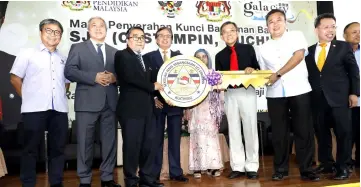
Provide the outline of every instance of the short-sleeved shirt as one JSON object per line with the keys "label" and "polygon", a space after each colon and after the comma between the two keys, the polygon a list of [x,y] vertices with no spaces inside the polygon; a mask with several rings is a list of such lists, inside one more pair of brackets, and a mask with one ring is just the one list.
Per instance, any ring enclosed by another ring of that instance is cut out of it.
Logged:
{"label": "short-sleeved shirt", "polygon": [[[308,47],[307,42],[304,36],[301,32],[297,31],[290,31],[284,33],[282,37],[276,40],[270,39],[260,47],[260,57],[259,62],[261,70],[271,70],[274,72],[278,71],[289,61],[296,51],[303,49],[305,50],[305,57],[308,53]],[[308,80],[308,72],[306,64],[304,59],[295,67],[291,70],[285,74],[277,81],[271,86],[267,87],[266,97],[273,98],[286,97],[290,97],[299,95],[307,93],[311,91],[312,89]]]}
{"label": "short-sleeved shirt", "polygon": [[58,50],[51,52],[42,44],[34,48],[29,48],[24,50],[17,56],[10,72],[11,73],[23,79],[21,93],[22,91],[22,98],[21,113],[38,112],[50,110],[54,110],[60,112],[68,112],[68,103],[67,101],[65,84],[70,82],[64,77],[64,69],[66,61],[66,57],[60,54]]}

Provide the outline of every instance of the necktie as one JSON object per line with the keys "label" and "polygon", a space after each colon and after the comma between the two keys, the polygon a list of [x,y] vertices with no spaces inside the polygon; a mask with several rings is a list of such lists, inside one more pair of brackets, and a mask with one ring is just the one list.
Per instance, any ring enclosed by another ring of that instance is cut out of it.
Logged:
{"label": "necktie", "polygon": [[235,48],[233,45],[231,48],[230,63],[230,70],[233,71],[237,71],[239,70],[238,63],[237,55],[235,49]]}
{"label": "necktie", "polygon": [[318,45],[322,47],[321,52],[320,52],[318,57],[317,66],[319,70],[320,71],[321,71],[325,63],[326,57],[326,48],[327,44],[325,43],[320,44]]}
{"label": "necktie", "polygon": [[104,44],[96,44],[98,48],[97,49],[98,56],[100,57],[102,62],[104,63],[104,58],[103,53],[101,49],[101,46]]}
{"label": "necktie", "polygon": [[164,50],[163,53],[163,61],[164,63],[167,59],[168,61],[167,51]]}
{"label": "necktie", "polygon": [[144,62],[143,61],[142,56],[140,52],[137,53],[137,58],[140,63],[142,67],[144,72],[146,71]]}

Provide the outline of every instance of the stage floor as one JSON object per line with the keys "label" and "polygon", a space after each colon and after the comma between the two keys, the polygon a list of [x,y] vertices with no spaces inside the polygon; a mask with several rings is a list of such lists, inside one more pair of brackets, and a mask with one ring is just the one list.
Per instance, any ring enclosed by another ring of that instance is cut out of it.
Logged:
{"label": "stage floor", "polygon": [[[262,187],[269,187],[273,186],[282,187],[310,187],[327,186],[360,182],[360,169],[355,169],[349,180],[341,181],[336,181],[328,179],[329,175],[323,175],[319,182],[307,182],[300,180],[298,169],[293,155],[291,158],[290,163],[290,176],[283,181],[277,182],[272,181],[271,178],[273,172],[272,157],[270,156],[266,156],[260,160],[259,179],[257,180],[249,180],[244,177],[231,180],[226,177],[230,173],[230,168],[228,165],[222,174],[221,177],[213,178],[203,174],[201,179],[195,179],[190,175],[188,176],[190,180],[189,183],[183,183],[167,181],[162,181],[166,187]],[[64,187],[78,187],[79,184],[77,175],[75,170],[66,170],[64,176]],[[6,176],[0,179],[0,187],[21,187],[19,176]],[[47,180],[47,175],[44,173],[38,173],[37,178],[37,187],[49,187]],[[124,187],[124,181],[122,169],[121,167],[116,167],[116,176],[115,180],[119,182]],[[92,187],[100,187],[99,170],[94,169],[93,172],[93,182]],[[352,185],[345,185],[350,187]]]}

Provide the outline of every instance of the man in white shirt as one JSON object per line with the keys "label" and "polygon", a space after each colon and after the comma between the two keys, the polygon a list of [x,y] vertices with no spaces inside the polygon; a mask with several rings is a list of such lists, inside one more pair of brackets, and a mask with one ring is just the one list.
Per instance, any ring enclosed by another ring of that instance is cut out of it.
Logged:
{"label": "man in white shirt", "polygon": [[63,32],[63,27],[57,20],[51,19],[46,19],[41,21],[39,26],[41,39],[41,44],[33,48],[26,49],[17,56],[10,72],[11,76],[10,80],[16,91],[22,99],[21,112],[23,116],[24,127],[23,148],[21,159],[20,177],[23,187],[35,187],[36,183],[36,163],[38,152],[38,147],[43,137],[46,130],[48,131],[49,161],[49,182],[52,187],[63,187],[62,181],[63,179],[63,169],[65,160],[64,151],[67,136],[68,124],[68,107],[66,93],[66,89],[70,86],[64,75],[64,70],[66,59],[58,50],[57,47],[61,40]]}
{"label": "man in white shirt", "polygon": [[[309,79],[312,89],[311,97],[312,105],[312,112],[314,123],[314,128],[318,143],[318,159],[321,164],[314,170],[318,173],[333,173],[333,166],[336,166],[336,174],[332,179],[339,180],[343,180],[349,178],[349,169],[348,164],[351,162],[352,144],[351,108],[356,107],[360,90],[359,75],[359,69],[350,44],[343,41],[334,40],[336,32],[336,19],[333,14],[326,13],[318,16],[315,21],[315,31],[318,37],[318,42],[308,48],[309,54],[306,58],[306,62],[309,74]],[[332,144],[329,121],[333,120],[333,129],[336,135],[337,147],[336,163],[332,155]]]}
{"label": "man in white shirt", "polygon": [[[266,97],[267,97],[268,109],[272,127],[272,139],[274,150],[274,168],[275,172],[272,177],[273,180],[281,180],[288,175],[289,148],[290,142],[289,136],[291,124],[292,126],[296,148],[296,156],[302,180],[318,181],[319,177],[312,170],[312,161],[314,150],[314,137],[311,120],[310,103],[310,95],[311,87],[308,81],[308,73],[304,58],[307,53],[307,43],[302,33],[297,31],[286,31],[286,17],[284,12],[275,8],[267,14],[266,18],[268,29],[271,35],[271,39],[269,40],[260,47],[260,58],[259,63],[262,70],[271,70],[274,72],[269,79]],[[289,124],[289,112],[293,121]]]}

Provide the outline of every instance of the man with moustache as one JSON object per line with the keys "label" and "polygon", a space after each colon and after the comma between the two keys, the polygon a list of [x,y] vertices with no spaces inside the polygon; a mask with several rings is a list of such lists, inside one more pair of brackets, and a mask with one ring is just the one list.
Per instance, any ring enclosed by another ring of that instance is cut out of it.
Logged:
{"label": "man with moustache", "polygon": [[93,147],[95,136],[95,125],[100,125],[100,133],[102,162],[100,166],[101,187],[121,187],[114,182],[113,171],[115,166],[116,156],[116,117],[115,115],[116,103],[118,96],[116,84],[116,78],[114,68],[114,56],[117,50],[104,42],[107,29],[105,21],[100,17],[91,17],[88,22],[88,31],[90,36],[90,40],[72,45],[69,54],[65,69],[65,75],[67,79],[77,83],[75,94],[75,104],[74,108],[76,113],[77,131],[77,140],[78,144],[77,153],[77,172],[80,179],[80,187],[90,187],[91,183],[92,173],[91,168],[94,154]]}
{"label": "man with moustache", "polygon": [[[225,106],[225,112],[227,116],[229,126],[230,160],[232,171],[228,177],[231,179],[241,177],[246,172],[248,179],[257,179],[259,175],[257,173],[259,166],[259,149],[257,125],[257,98],[255,89],[251,86],[246,88],[241,85],[231,85],[224,94]],[[239,33],[237,25],[233,22],[228,21],[222,24],[220,34],[223,41],[228,45],[216,55],[215,60],[216,71],[243,71],[247,74],[259,69],[259,66],[254,49],[251,45],[238,43],[238,37]],[[245,142],[244,146],[242,142],[242,136],[241,125],[243,125],[243,134]]]}
{"label": "man with moustache", "polygon": [[[260,47],[260,66],[262,70],[271,70],[274,72],[269,78],[267,85],[267,92],[266,94],[268,109],[272,127],[272,140],[274,151],[274,173],[271,180],[282,180],[288,176],[289,168],[289,149],[290,141],[289,137],[290,129],[290,125],[292,125],[296,148],[296,156],[302,180],[318,181],[321,178],[312,171],[312,161],[314,153],[314,136],[312,127],[310,107],[310,97],[311,87],[308,81],[308,74],[306,65],[304,58],[308,53],[306,40],[301,32],[297,31],[286,31],[286,17],[284,11],[277,9],[272,9],[266,16],[267,25],[271,38]],[[292,124],[287,124],[290,112],[292,119]]]}
{"label": "man with moustache", "polygon": [[[357,63],[357,64],[360,69],[360,23],[358,22],[352,22],[345,26],[344,31],[344,35],[345,41],[352,45],[351,46],[353,50]],[[352,129],[353,135],[352,142],[352,146],[353,148],[354,143],[356,148],[355,153],[355,160],[353,164],[356,168],[360,168],[360,99],[358,96],[358,102],[357,107],[353,107],[351,110],[352,110]]]}
{"label": "man with moustache", "polygon": [[319,42],[309,47],[308,49],[310,53],[306,59],[309,76],[309,81],[312,87],[312,103],[314,126],[318,143],[319,160],[321,164],[316,170],[316,172],[323,173],[332,173],[332,167],[334,163],[332,152],[331,136],[329,124],[325,122],[327,118],[333,118],[334,122],[334,128],[337,144],[336,173],[333,179],[338,180],[343,180],[349,178],[349,173],[347,164],[351,161],[352,149],[352,137],[351,112],[350,108],[356,107],[358,103],[358,98],[360,90],[359,75],[359,70],[351,45],[346,42],[334,40],[336,29],[336,19],[333,14],[326,13],[318,16],[315,20],[315,31],[318,37]]}
{"label": "man with moustache", "polygon": [[[163,154],[164,132],[166,120],[167,119],[168,147],[169,171],[171,181],[172,180],[183,182],[188,182],[188,178],[183,176],[183,171],[180,164],[180,150],[181,130],[183,113],[183,109],[179,107],[170,106],[162,97],[158,91],[156,91],[154,99],[155,105],[155,109],[154,109],[156,120],[157,125],[156,130],[157,135],[156,144],[156,156],[153,168],[153,174],[159,178],[161,171],[163,159]],[[173,34],[171,29],[167,27],[163,27],[158,29],[155,35],[156,42],[159,47],[159,49],[148,53],[144,55],[144,58],[150,61],[153,70],[152,77],[153,82],[156,82],[159,69],[166,60],[173,57],[182,54],[178,51],[173,51],[170,49],[172,42]]]}
{"label": "man with moustache", "polygon": [[23,116],[24,128],[23,147],[21,159],[20,177],[23,187],[36,187],[36,164],[38,153],[38,147],[43,137],[46,130],[48,131],[48,142],[49,182],[52,187],[63,187],[63,172],[65,159],[64,154],[64,149],[67,137],[68,123],[68,107],[66,93],[66,89],[69,83],[64,76],[64,69],[66,58],[58,51],[57,47],[61,40],[63,32],[63,27],[57,20],[51,19],[45,19],[39,23],[41,44],[33,48],[26,49],[17,56],[10,72],[11,75],[10,80],[18,95],[22,98],[21,111]]}
{"label": "man with moustache", "polygon": [[[115,69],[119,86],[119,98],[116,112],[120,123],[122,127],[123,145],[123,169],[126,187],[134,187],[138,186],[149,187],[162,187],[164,184],[157,183],[152,172],[152,168],[156,152],[155,146],[156,128],[155,118],[153,116],[153,91],[163,90],[163,86],[158,82],[152,83],[151,78],[152,69],[148,60],[142,58],[141,52],[144,48],[145,40],[144,30],[140,27],[133,27],[128,30],[126,35],[127,39],[127,48],[116,52],[115,57]],[[139,178],[137,175],[137,170],[139,166]]]}

